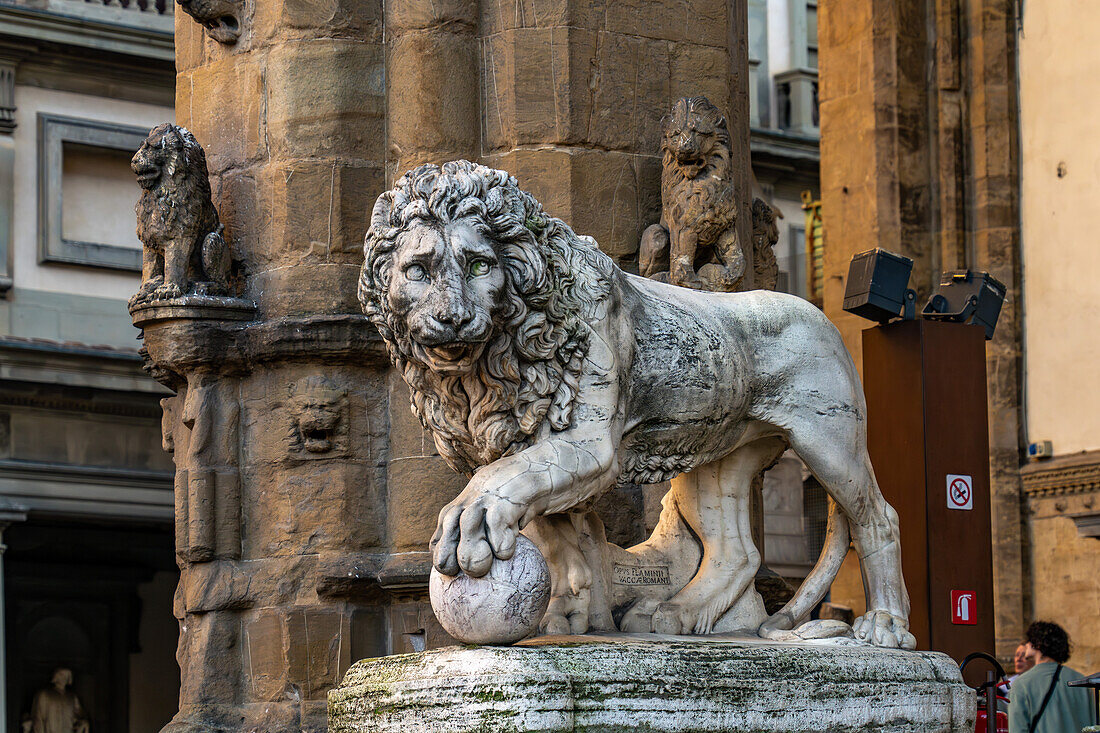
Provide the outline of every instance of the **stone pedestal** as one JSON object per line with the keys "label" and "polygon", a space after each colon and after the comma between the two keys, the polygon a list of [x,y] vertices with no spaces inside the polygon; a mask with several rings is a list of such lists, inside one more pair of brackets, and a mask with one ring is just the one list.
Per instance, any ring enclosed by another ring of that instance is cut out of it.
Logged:
{"label": "stone pedestal", "polygon": [[329,693],[329,726],[333,733],[468,731],[472,733],[587,731],[717,732],[906,731],[969,733],[974,727],[975,693],[962,682],[956,664],[942,653],[886,650],[865,646],[781,644],[746,639],[615,635],[600,637],[543,637],[524,647],[453,647],[394,657],[363,660],[349,670],[341,686]]}

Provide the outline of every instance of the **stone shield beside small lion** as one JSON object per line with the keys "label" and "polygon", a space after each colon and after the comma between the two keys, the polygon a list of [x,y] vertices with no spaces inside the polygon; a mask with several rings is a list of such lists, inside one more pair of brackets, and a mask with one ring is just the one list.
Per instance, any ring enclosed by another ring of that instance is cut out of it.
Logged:
{"label": "stone shield beside small lion", "polygon": [[[411,389],[413,407],[449,465],[471,477],[465,489],[441,511],[432,545],[434,565],[443,574],[485,575],[494,559],[511,557],[519,531],[535,540],[551,568],[551,601],[541,627],[550,634],[602,630],[694,634],[741,631],[778,639],[799,624],[827,590],[852,539],[860,557],[868,595],[867,613],[852,628],[856,637],[881,646],[914,648],[908,625],[909,602],[902,579],[896,515],[879,492],[866,450],[864,399],[854,366],[835,328],[816,307],[794,296],[763,291],[721,294],[695,291],[625,274],[587,238],[546,213],[507,173],[463,161],[414,169],[378,199],[373,211],[359,288],[360,301],[388,344],[391,359]],[[827,544],[815,569],[784,609],[768,617],[752,583],[761,559],[749,529],[751,479],[790,445],[834,499]],[[627,550],[608,543],[591,503],[618,482],[655,483],[672,479],[658,526],[648,541]],[[805,635],[839,633],[818,627]]]}

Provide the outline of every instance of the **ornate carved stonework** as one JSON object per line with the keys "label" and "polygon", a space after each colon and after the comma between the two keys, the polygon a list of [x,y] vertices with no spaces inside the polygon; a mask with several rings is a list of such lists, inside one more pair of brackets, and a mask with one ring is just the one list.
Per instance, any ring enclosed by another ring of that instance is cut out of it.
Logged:
{"label": "ornate carved stonework", "polygon": [[776,222],[780,214],[762,199],[757,198],[753,200],[752,209],[753,273],[754,271],[753,286],[758,289],[775,290],[779,272],[778,263],[774,253],[774,247],[778,240],[779,234]]}
{"label": "ornate carved stonework", "polygon": [[132,159],[131,166],[143,191],[136,208],[139,238],[143,245],[143,282],[138,292],[130,300],[131,309],[143,303],[176,299],[189,294],[219,296],[229,295],[230,258],[217,211],[212,202],[204,151],[189,131],[168,122],[154,128]]}
{"label": "ornate carved stonework", "polygon": [[[639,272],[643,276],[681,286],[710,291],[729,292],[747,289],[745,250],[737,235],[739,192],[735,190],[731,161],[730,139],[725,116],[703,96],[680,99],[665,119],[662,139],[661,222],[645,229],[639,248]],[[753,289],[775,289],[778,269],[772,248],[777,241],[776,212],[763,200],[755,199],[752,204]]]}
{"label": "ornate carved stonework", "polygon": [[730,139],[725,118],[704,96],[680,99],[664,122],[662,145],[662,216],[660,224],[652,225],[644,232],[639,253],[641,275],[695,289],[730,292],[736,290],[745,273],[745,256],[736,234],[737,197],[731,173]]}
{"label": "ornate carved stonework", "polygon": [[322,376],[310,376],[295,382],[289,389],[289,402],[290,424],[288,434],[288,455],[299,460],[328,457],[347,452],[349,427],[347,389]]}
{"label": "ornate carved stonework", "polygon": [[1072,494],[1080,494],[1100,491],[1100,450],[1073,456],[1064,456],[1048,460],[1034,462],[1023,467],[1021,473],[1024,491],[1031,498]]}
{"label": "ornate carved stonework", "polygon": [[189,15],[198,23],[203,26],[207,35],[216,41],[227,45],[236,43],[241,33],[241,22],[244,5],[243,0],[177,0],[178,4],[183,11]]}
{"label": "ornate carved stonework", "polygon": [[[583,633],[589,629],[680,634],[755,632],[772,639],[850,635],[853,630],[837,620],[798,626],[827,591],[853,539],[861,557],[870,610],[854,624],[855,637],[883,646],[914,648],[908,628],[909,601],[901,575],[897,518],[878,490],[866,451],[864,401],[857,373],[836,329],[815,306],[795,296],[762,291],[716,296],[625,274],[589,239],[550,215],[506,173],[464,161],[415,168],[376,201],[368,233],[358,294],[410,389],[414,409],[449,465],[471,477],[464,491],[441,511],[432,544],[435,568],[445,575],[485,576],[495,561],[511,561],[520,529],[539,546],[551,570],[551,600],[541,628],[548,633]],[[791,445],[835,501],[822,559],[789,603],[770,617],[752,583],[760,563],[749,523],[752,481]],[[608,543],[592,502],[618,482],[657,483],[673,480],[654,536],[629,550]]]}

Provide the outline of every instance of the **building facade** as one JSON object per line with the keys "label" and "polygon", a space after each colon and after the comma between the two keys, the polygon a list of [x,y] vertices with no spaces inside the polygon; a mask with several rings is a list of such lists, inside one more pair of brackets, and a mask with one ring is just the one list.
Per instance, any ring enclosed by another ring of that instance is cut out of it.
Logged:
{"label": "building facade", "polygon": [[167,392],[144,373],[124,304],[140,282],[140,245],[134,236],[132,207],[138,198],[128,160],[151,126],[173,118],[173,2],[84,3],[78,0],[33,0],[0,3],[0,494],[2,498],[4,607],[0,729],[18,731],[30,714],[34,695],[60,666],[72,670],[75,690],[95,731],[157,731],[175,713],[178,673],[174,659],[177,625],[171,614],[177,576],[172,543],[172,469],[160,443],[160,400]]}
{"label": "building facade", "polygon": [[[988,271],[1009,288],[994,338],[987,345],[994,596],[997,656],[1009,661],[1030,620],[1043,619],[1063,624],[1076,644],[1070,664],[1086,672],[1100,665],[1096,618],[1100,602],[1100,543],[1096,538],[1098,496],[1097,350],[1100,346],[1095,309],[1084,306],[1100,272],[1087,205],[1098,183],[1094,108],[1072,92],[1086,83],[1092,52],[1081,36],[1098,21],[1096,9],[1065,1],[1024,4],[1015,0],[951,0],[930,4],[899,0],[833,0],[823,4],[820,25],[822,160],[822,198],[825,221],[825,311],[838,326],[859,363],[861,330],[870,324],[841,310],[850,256],[876,246],[912,257],[915,263],[912,283],[922,304],[945,271],[964,269]],[[833,588],[833,598],[861,610],[862,585],[853,563]]]}

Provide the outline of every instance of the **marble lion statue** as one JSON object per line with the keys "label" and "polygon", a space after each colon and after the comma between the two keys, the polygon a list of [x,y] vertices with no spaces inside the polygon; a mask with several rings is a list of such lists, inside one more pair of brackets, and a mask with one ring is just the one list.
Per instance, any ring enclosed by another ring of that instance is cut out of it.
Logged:
{"label": "marble lion statue", "polygon": [[[496,558],[511,558],[520,531],[536,542],[551,568],[551,601],[541,626],[546,634],[610,630],[675,634],[750,633],[770,638],[831,636],[837,629],[799,625],[827,591],[852,540],[861,560],[869,611],[843,632],[880,646],[914,648],[908,625],[909,603],[901,572],[897,515],[880,494],[866,449],[864,398],[855,368],[836,329],[816,307],[794,296],[764,291],[719,294],[696,291],[624,273],[587,238],[552,216],[508,174],[463,160],[411,170],[376,201],[366,242],[358,296],[411,390],[412,405],[447,463],[470,478],[464,490],[441,511],[431,545],[434,565],[442,574],[483,576]],[[750,537],[751,479],[790,445],[833,498],[825,549],[813,571],[784,608],[769,617],[753,584],[761,558]],[[608,543],[591,503],[618,482],[656,483],[672,479],[658,526],[647,542],[625,549]]]}
{"label": "marble lion statue", "polygon": [[130,301],[131,307],[141,302],[178,298],[194,290],[203,294],[220,295],[228,293],[230,259],[217,210],[212,202],[205,153],[190,131],[168,122],[154,127],[133,158],[130,165],[143,191],[135,208],[138,238],[143,244],[142,286]]}
{"label": "marble lion statue", "polygon": [[640,271],[642,275],[684,287],[725,292],[740,290],[746,267],[744,252],[737,236],[737,198],[733,183],[730,138],[726,121],[720,110],[703,97],[680,98],[663,122],[661,194],[662,202],[661,221],[644,230],[639,249]]}

